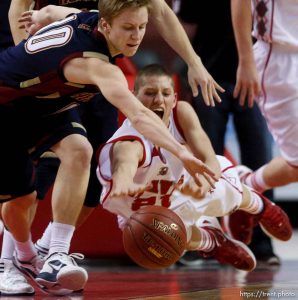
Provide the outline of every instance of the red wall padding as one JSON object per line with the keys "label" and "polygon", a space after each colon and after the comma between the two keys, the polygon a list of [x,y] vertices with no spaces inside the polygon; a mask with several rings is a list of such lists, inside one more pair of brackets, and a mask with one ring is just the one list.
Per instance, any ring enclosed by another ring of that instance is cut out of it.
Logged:
{"label": "red wall padding", "polygon": [[[79,252],[88,257],[119,257],[126,256],[122,243],[122,234],[117,224],[116,216],[100,207],[99,205],[85,223],[75,232],[71,246],[71,252]],[[44,201],[40,201],[35,219],[32,228],[32,236],[34,241],[41,236],[48,223],[51,219],[51,192]]]}

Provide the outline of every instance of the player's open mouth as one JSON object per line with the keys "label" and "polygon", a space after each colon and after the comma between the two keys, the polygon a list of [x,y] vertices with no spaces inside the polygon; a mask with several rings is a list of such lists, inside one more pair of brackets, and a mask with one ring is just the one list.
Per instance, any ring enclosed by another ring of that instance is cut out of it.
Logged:
{"label": "player's open mouth", "polygon": [[160,109],[155,109],[152,111],[156,114],[162,119],[164,115],[164,113],[163,109],[159,108]]}
{"label": "player's open mouth", "polygon": [[138,44],[127,44],[128,47],[132,48],[136,48],[140,45]]}

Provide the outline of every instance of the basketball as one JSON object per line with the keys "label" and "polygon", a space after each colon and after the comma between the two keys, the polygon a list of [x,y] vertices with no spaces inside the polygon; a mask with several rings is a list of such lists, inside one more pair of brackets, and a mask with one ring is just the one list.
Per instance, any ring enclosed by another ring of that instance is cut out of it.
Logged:
{"label": "basketball", "polygon": [[123,243],[125,251],[134,262],[147,269],[160,269],[168,267],[175,263],[181,256],[184,252],[187,240],[185,227],[179,216],[174,212],[164,207],[158,206],[146,206],[137,211],[128,219],[123,231]]}

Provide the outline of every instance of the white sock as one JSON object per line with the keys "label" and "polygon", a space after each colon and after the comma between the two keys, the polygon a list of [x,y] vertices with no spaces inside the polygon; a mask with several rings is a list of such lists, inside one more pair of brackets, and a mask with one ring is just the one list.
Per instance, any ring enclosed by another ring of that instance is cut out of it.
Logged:
{"label": "white sock", "polygon": [[38,245],[46,249],[48,249],[50,248],[51,240],[51,234],[52,222],[50,222],[44,232],[41,238],[37,240]]}
{"label": "white sock", "polygon": [[252,214],[259,214],[263,209],[264,205],[262,200],[260,196],[253,191],[249,190],[248,191],[250,195],[250,202],[248,206],[246,207],[241,207],[240,209]]}
{"label": "white sock", "polygon": [[51,226],[51,242],[50,246],[49,253],[50,254],[57,252],[69,253],[70,244],[75,228],[76,227],[72,225],[53,222]]}
{"label": "white sock", "polygon": [[196,250],[207,252],[209,252],[213,250],[215,246],[215,242],[210,234],[202,227],[200,228],[198,228],[201,234],[201,240],[198,246],[198,249]]}
{"label": "white sock", "polygon": [[21,261],[29,261],[38,254],[33,243],[30,236],[29,240],[25,242],[19,242],[15,240],[15,245],[17,254],[17,258]]}
{"label": "white sock", "polygon": [[251,187],[257,191],[261,193],[262,193],[267,190],[271,189],[273,188],[265,183],[263,175],[264,169],[267,166],[265,165],[263,166],[254,172],[248,175],[244,182],[247,185]]}
{"label": "white sock", "polygon": [[7,259],[11,260],[12,259],[15,248],[15,242],[11,233],[5,228],[4,227],[3,235],[2,248],[1,255],[1,259]]}

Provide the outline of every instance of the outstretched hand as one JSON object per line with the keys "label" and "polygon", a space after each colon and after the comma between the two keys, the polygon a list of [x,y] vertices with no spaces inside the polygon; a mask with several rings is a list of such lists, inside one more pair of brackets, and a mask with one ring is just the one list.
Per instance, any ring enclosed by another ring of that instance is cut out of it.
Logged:
{"label": "outstretched hand", "polygon": [[38,11],[36,10],[29,10],[31,11],[27,11],[23,12],[21,16],[18,20],[19,24],[20,23],[19,27],[20,29],[24,29],[31,35],[33,35],[44,26],[48,24],[42,24],[38,22]]}
{"label": "outstretched hand", "polygon": [[202,63],[200,58],[198,56],[196,61],[197,62],[191,65],[188,65],[188,81],[190,86],[192,90],[193,96],[196,97],[199,93],[198,86],[200,86],[201,91],[204,101],[207,106],[215,106],[215,102],[221,103],[221,99],[219,95],[218,96],[218,91],[223,92],[225,91],[213,78],[208,72]]}
{"label": "outstretched hand", "polygon": [[203,186],[203,183],[200,177],[203,176],[203,177],[209,184],[212,188],[215,188],[215,184],[218,180],[215,173],[204,163],[200,160],[193,156],[193,154],[189,152],[186,148],[184,152],[181,156],[180,154],[180,159],[188,173],[193,177],[193,179],[198,186],[201,187]]}
{"label": "outstretched hand", "polygon": [[202,186],[200,187],[197,185],[192,177],[190,177],[190,179],[185,182],[180,186],[177,186],[177,189],[183,194],[191,197],[195,199],[200,200],[204,198],[208,192],[212,190],[212,189],[209,183],[203,178],[201,178]]}

